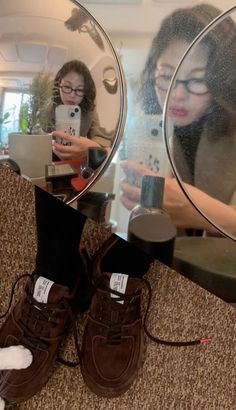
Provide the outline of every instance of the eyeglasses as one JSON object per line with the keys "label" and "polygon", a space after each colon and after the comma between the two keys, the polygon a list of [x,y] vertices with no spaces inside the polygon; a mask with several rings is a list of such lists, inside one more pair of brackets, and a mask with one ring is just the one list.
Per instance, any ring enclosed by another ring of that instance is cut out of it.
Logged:
{"label": "eyeglasses", "polygon": [[72,87],[65,85],[60,85],[59,87],[62,91],[62,92],[66,94],[70,94],[74,91],[76,96],[81,97],[83,97],[85,93],[86,92],[82,89],[73,89]]}
{"label": "eyeglasses", "polygon": [[[173,84],[173,89],[174,87],[175,89],[178,84],[183,84],[186,90],[190,93],[196,95],[203,95],[208,93],[209,91],[205,81],[205,79],[195,78],[191,78],[193,79],[185,80],[175,80]],[[171,82],[172,76],[170,75],[160,75],[155,78],[155,83],[158,88],[159,89],[163,91],[167,91]]]}

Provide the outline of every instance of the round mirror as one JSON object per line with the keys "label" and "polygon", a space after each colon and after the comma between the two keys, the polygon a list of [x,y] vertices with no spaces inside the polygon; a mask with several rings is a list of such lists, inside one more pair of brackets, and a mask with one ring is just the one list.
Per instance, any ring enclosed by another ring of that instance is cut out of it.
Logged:
{"label": "round mirror", "polygon": [[0,160],[6,160],[10,157],[19,167],[22,175],[28,178],[34,183],[66,202],[70,203],[81,196],[98,180],[110,163],[122,135],[126,112],[126,90],[122,69],[116,53],[106,33],[95,19],[79,2],[71,0],[60,0],[56,7],[54,0],[45,0],[34,3],[29,0],[18,2],[11,0],[1,5],[0,18],[1,22],[0,35]]}
{"label": "round mirror", "polygon": [[[204,28],[202,32],[191,42],[193,27],[191,32],[184,32],[183,41],[176,40],[162,56],[162,60],[157,68],[156,88],[161,100],[166,96],[164,111],[164,136],[169,158],[175,175],[184,193],[192,204],[208,222],[224,235],[236,241],[236,174],[236,124],[235,120],[236,104],[236,77],[235,73],[236,59],[236,30],[235,25],[236,5],[218,16]],[[169,59],[174,63],[168,64]]]}

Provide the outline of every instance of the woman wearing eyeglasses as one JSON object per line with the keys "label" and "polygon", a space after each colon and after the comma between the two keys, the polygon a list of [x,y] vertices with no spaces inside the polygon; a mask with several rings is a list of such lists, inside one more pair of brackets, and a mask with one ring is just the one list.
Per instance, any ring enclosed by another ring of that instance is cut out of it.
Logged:
{"label": "woman wearing eyeglasses", "polygon": [[[171,92],[168,108],[168,124],[172,123],[174,127],[174,135],[172,148],[175,161],[181,178],[186,184],[186,190],[200,209],[219,225],[230,232],[236,233],[236,212],[233,208],[226,205],[235,202],[236,182],[236,130],[235,123],[236,99],[233,92],[225,92],[232,89],[228,83],[228,79],[234,77],[236,58],[236,32],[235,25],[232,19],[228,18],[208,34],[192,50],[181,66]],[[175,70],[184,53],[200,31],[221,12],[212,5],[202,4],[191,8],[178,9],[164,20],[158,32],[153,40],[141,79],[141,87],[138,94],[140,103],[145,114],[158,114],[162,113],[168,88]],[[189,228],[215,230],[208,223],[193,207],[182,192],[175,178],[166,177],[165,182],[164,207],[169,213],[178,228]],[[140,188],[132,185],[126,180],[121,182],[122,195],[121,200],[126,208],[132,209],[140,199]],[[127,174],[133,172],[140,177],[145,174],[155,174],[152,170],[129,159],[129,152],[127,160],[120,164]]]}
{"label": "woman wearing eyeglasses", "polygon": [[110,146],[111,140],[103,134],[102,129],[100,125],[98,116],[95,105],[96,91],[95,84],[89,70],[85,64],[78,60],[73,60],[64,64],[57,74],[54,81],[54,90],[52,116],[52,122],[55,122],[55,107],[62,104],[71,105],[78,105],[81,109],[81,124],[80,135],[74,136],[57,131],[53,132],[53,136],[61,138],[65,141],[65,145],[53,141],[54,147],[54,152],[60,159],[73,159],[82,154],[90,147],[102,147],[106,148]]}

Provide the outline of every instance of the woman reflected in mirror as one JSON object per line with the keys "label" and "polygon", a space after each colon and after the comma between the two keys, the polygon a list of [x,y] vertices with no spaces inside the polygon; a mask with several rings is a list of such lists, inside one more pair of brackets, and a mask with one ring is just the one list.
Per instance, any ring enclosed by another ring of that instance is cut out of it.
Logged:
{"label": "woman reflected in mirror", "polygon": [[[197,45],[192,48],[177,74],[177,78],[173,84],[167,109],[168,119],[173,125],[173,139],[171,148],[174,162],[186,191],[198,207],[214,222],[225,230],[236,234],[236,211],[233,207],[235,202],[236,184],[236,135],[235,118],[236,102],[235,93],[232,89],[232,84],[236,85],[235,67],[236,63],[236,29],[233,20],[229,17],[208,33]],[[144,69],[141,76],[141,85],[138,95],[139,102],[145,116],[162,114],[171,79],[180,60],[192,42],[205,26],[218,16],[221,12],[213,6],[206,4],[202,4],[194,7],[178,9],[165,19],[153,40]],[[199,214],[184,194],[175,178],[165,177],[164,207],[170,215],[178,228],[191,228],[200,230],[215,231],[213,227]],[[126,178],[121,184],[121,200],[126,209],[131,209],[139,202],[140,188],[131,184]],[[127,152],[127,160],[120,163],[126,175],[132,172],[140,177],[145,174],[154,174],[154,172],[143,165],[131,160]]]}
{"label": "woman reflected in mirror", "polygon": [[51,122],[55,127],[55,110],[59,105],[76,106],[80,107],[81,112],[80,135],[74,135],[62,130],[53,131],[53,150],[55,155],[61,159],[76,159],[85,155],[87,150],[92,147],[107,148],[111,147],[111,141],[104,132],[100,124],[95,102],[96,98],[96,87],[90,71],[84,63],[78,60],[73,60],[65,63],[55,76],[54,83],[54,92],[51,110]]}

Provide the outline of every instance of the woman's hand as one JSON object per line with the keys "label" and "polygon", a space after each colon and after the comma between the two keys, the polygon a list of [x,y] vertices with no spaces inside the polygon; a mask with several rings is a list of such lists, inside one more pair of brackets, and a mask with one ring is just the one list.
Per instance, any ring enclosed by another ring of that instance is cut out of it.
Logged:
{"label": "woman's hand", "polygon": [[[140,189],[142,177],[145,175],[149,175],[158,176],[158,174],[152,171],[146,167],[134,161],[129,160],[125,160],[120,163],[121,167],[125,174],[125,178],[121,181],[120,185],[122,193],[121,194],[121,202],[127,209],[131,209],[140,202],[141,189]],[[173,220],[175,224],[179,226],[183,224],[185,220],[185,218],[183,214],[186,210],[190,203],[184,195],[175,178],[165,177],[165,186],[164,193],[163,206],[169,214]],[[139,187],[135,185],[135,181],[139,181]]]}
{"label": "woman's hand", "polygon": [[[167,211],[176,227],[186,229],[186,228],[205,229],[207,224],[206,224],[205,220],[201,215],[194,207],[185,195],[177,182],[176,178],[170,178],[166,177],[165,180],[164,198],[163,205],[164,209]],[[186,190],[189,195],[196,200],[201,192],[201,191],[194,187],[188,184],[184,184]]]}
{"label": "woman's hand", "polygon": [[120,165],[123,170],[125,175],[124,179],[120,183],[121,192],[121,196],[120,198],[123,205],[129,210],[139,203],[141,190],[140,191],[141,182],[143,175],[156,175],[155,173],[146,167],[140,164],[135,161],[129,160],[120,161]]}
{"label": "woman's hand", "polygon": [[60,138],[65,144],[65,145],[57,142],[53,139],[53,150],[57,156],[61,159],[76,159],[82,156],[86,153],[87,149],[91,147],[100,147],[100,145],[94,141],[89,139],[85,137],[71,136],[70,134],[58,131],[54,131],[51,135],[55,138]]}
{"label": "woman's hand", "polygon": [[[165,185],[163,203],[163,207],[168,213],[176,227],[181,228],[190,228],[209,229],[209,225],[197,210],[193,206],[187,198],[180,187],[176,179],[174,178],[165,177]],[[121,189],[121,202],[129,210],[139,203],[140,199],[141,189],[130,182],[129,181],[132,174],[133,180],[140,178],[140,181],[143,175],[158,175],[144,166],[129,160],[120,162],[121,167],[124,171],[125,175],[125,179],[121,181],[120,185]],[[207,197],[214,201],[215,200],[191,185],[185,184],[186,191],[190,194],[194,201],[201,206],[201,203],[204,199],[204,206],[208,205]]]}

